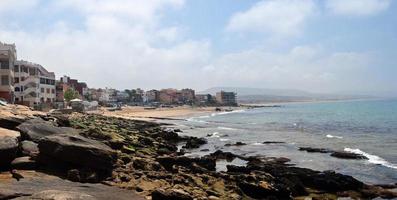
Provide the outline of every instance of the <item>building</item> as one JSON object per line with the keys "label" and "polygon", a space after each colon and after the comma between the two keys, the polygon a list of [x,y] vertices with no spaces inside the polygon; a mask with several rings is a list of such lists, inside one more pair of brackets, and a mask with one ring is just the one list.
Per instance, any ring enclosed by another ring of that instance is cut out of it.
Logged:
{"label": "building", "polygon": [[14,97],[15,99],[14,92],[14,64],[17,58],[17,55],[16,48],[15,44],[9,44],[1,43],[0,41],[0,98],[4,99],[10,103],[14,103]]}
{"label": "building", "polygon": [[237,94],[233,92],[229,92],[221,91],[216,93],[216,100],[218,104],[225,106],[237,106],[236,95]]}
{"label": "building", "polygon": [[55,74],[52,72],[48,72],[45,68],[38,64],[33,63],[26,61],[16,61],[14,67],[14,86],[15,102],[23,105],[32,106],[44,104],[44,103],[51,104],[56,101],[56,97]]}
{"label": "building", "polygon": [[76,79],[72,79],[69,77],[64,75],[64,76],[60,78],[60,82],[66,84],[70,87],[74,89],[74,90],[78,92],[78,93],[81,97],[82,98],[87,93],[88,89],[87,84],[84,82],[80,82]]}
{"label": "building", "polygon": [[198,94],[196,95],[195,96],[195,103],[198,105],[210,105],[216,103],[216,101],[214,97],[210,94]]}
{"label": "building", "polygon": [[170,88],[171,89],[163,89],[159,91],[159,99],[160,103],[167,104],[173,104],[178,103],[179,98],[178,97],[178,90]]}
{"label": "building", "polygon": [[149,90],[148,92],[147,90],[144,96],[144,102],[147,103],[159,102],[160,101],[159,96],[160,92],[157,90]]}
{"label": "building", "polygon": [[192,89],[190,89],[186,88],[188,89],[183,89],[179,91],[179,102],[185,104],[193,104],[195,100],[195,91]]}

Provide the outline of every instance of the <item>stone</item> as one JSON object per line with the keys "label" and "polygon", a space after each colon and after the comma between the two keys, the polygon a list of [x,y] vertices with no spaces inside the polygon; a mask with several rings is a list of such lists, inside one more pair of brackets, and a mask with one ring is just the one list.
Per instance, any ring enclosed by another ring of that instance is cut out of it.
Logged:
{"label": "stone", "polygon": [[32,158],[28,156],[23,156],[25,157],[19,157],[14,159],[11,163],[11,167],[12,169],[27,170],[32,170],[36,168],[36,161],[34,160],[32,160]]}
{"label": "stone", "polygon": [[193,200],[193,199],[189,194],[182,190],[173,189],[169,190],[168,190],[157,189],[153,191],[151,195],[152,196],[152,200]]}
{"label": "stone", "polygon": [[55,190],[47,190],[36,193],[35,192],[32,196],[24,197],[20,197],[15,199],[18,200],[32,200],[30,199],[39,200],[95,200],[97,199],[92,196],[84,193],[78,192],[69,191]]}
{"label": "stone", "polygon": [[299,150],[302,151],[306,151],[312,153],[328,153],[332,152],[331,150],[322,148],[318,148],[306,147],[299,147]]}
{"label": "stone", "polygon": [[28,140],[33,141],[37,143],[40,139],[46,136],[54,135],[59,134],[66,134],[77,135],[79,132],[75,129],[67,127],[60,127],[54,126],[53,122],[45,121],[40,118],[36,118],[27,121],[19,125],[17,128],[21,133],[22,139],[24,140]]}
{"label": "stone", "polygon": [[39,157],[40,162],[48,163],[49,162],[59,162],[76,166],[91,168],[93,169],[108,170],[112,169],[116,161],[117,156],[116,152],[109,147],[98,141],[90,139],[77,135],[59,134],[61,135],[55,135],[47,136],[41,139],[38,146],[40,152]]}
{"label": "stone", "polygon": [[362,155],[354,153],[348,152],[334,152],[330,154],[330,156],[343,159],[368,159],[368,158]]}
{"label": "stone", "polygon": [[191,149],[198,148],[202,145],[206,144],[207,142],[208,141],[204,138],[190,137],[187,141],[185,145],[181,148]]}
{"label": "stone", "polygon": [[78,169],[70,169],[72,170],[68,170],[67,173],[67,179],[74,182],[79,182],[81,181],[80,172]]}
{"label": "stone", "polygon": [[21,142],[21,147],[22,155],[26,156],[35,157],[39,154],[39,150],[38,145],[37,143],[30,141],[26,140]]}
{"label": "stone", "polygon": [[20,133],[16,131],[11,130],[2,128],[0,128],[0,168],[3,168],[8,166],[12,160],[16,157],[19,146]]}

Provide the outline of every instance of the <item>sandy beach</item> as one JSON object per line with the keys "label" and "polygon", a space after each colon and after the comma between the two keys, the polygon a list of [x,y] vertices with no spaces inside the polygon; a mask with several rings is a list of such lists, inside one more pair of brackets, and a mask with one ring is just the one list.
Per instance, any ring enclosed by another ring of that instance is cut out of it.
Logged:
{"label": "sandy beach", "polygon": [[101,108],[100,111],[102,114],[106,116],[121,117],[130,119],[134,119],[150,121],[154,121],[158,119],[181,119],[189,116],[215,112],[215,107],[200,107],[182,106],[170,108],[166,108],[146,109],[141,106],[127,106],[122,108],[122,110],[113,111],[109,111],[109,110],[105,108]]}

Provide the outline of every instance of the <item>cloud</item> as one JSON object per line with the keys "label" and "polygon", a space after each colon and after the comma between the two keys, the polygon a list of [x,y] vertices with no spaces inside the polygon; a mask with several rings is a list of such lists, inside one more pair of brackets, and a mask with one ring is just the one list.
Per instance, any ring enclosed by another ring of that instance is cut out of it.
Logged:
{"label": "cloud", "polygon": [[349,52],[326,52],[323,47],[311,46],[297,46],[284,53],[277,53],[254,49],[240,52],[223,55],[210,64],[202,68],[202,73],[207,75],[206,80],[210,80],[212,85],[216,85],[220,86],[229,83],[229,86],[240,86],[270,88],[293,88],[321,92],[325,92],[343,90],[346,86],[356,89],[365,89],[368,85],[367,80],[360,72],[367,72],[369,66],[373,63],[371,54],[367,53]]}
{"label": "cloud", "polygon": [[261,1],[255,4],[246,11],[237,13],[232,16],[227,26],[226,30],[233,32],[250,32],[269,33],[282,36],[287,36],[294,35],[300,32],[307,18],[314,12],[315,4],[312,0],[270,0],[268,1]]}
{"label": "cloud", "polygon": [[336,15],[360,16],[364,16],[373,15],[377,14],[385,10],[390,6],[391,2],[391,0],[327,0],[326,3],[326,8]]}
{"label": "cloud", "polygon": [[185,3],[180,0],[149,0],[145,1],[95,0],[76,1],[72,0],[61,0],[47,6],[51,6],[58,11],[69,13],[76,12],[80,15],[82,27],[76,27],[75,22],[64,18],[48,25],[44,30],[40,27],[34,27],[28,30],[20,29],[0,29],[0,37],[2,41],[16,43],[19,59],[24,59],[44,65],[48,70],[55,71],[57,76],[68,75],[86,82],[92,87],[113,87],[121,89],[139,87],[149,88],[168,87],[186,87],[186,83],[190,83],[189,86],[200,86],[200,80],[194,81],[196,73],[202,65],[206,65],[210,59],[211,43],[207,40],[190,40],[183,37],[183,27],[175,26],[164,26],[160,23],[163,11],[167,8],[179,9]]}
{"label": "cloud", "polygon": [[38,5],[39,1],[39,0],[1,0],[0,3],[0,12],[7,12],[27,10],[27,9],[32,8]]}

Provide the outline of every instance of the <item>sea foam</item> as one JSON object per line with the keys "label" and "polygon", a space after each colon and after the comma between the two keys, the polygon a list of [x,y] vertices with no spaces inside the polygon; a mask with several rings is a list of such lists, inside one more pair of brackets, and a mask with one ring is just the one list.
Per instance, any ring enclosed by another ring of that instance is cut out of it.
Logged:
{"label": "sea foam", "polygon": [[352,153],[354,153],[362,155],[368,158],[368,161],[373,164],[381,165],[387,167],[395,169],[397,169],[397,165],[389,162],[382,158],[378,156],[367,153],[359,149],[345,148],[344,147],[344,151]]}
{"label": "sea foam", "polygon": [[344,137],[338,136],[336,136],[328,134],[325,136],[328,138],[334,138],[341,139]]}

